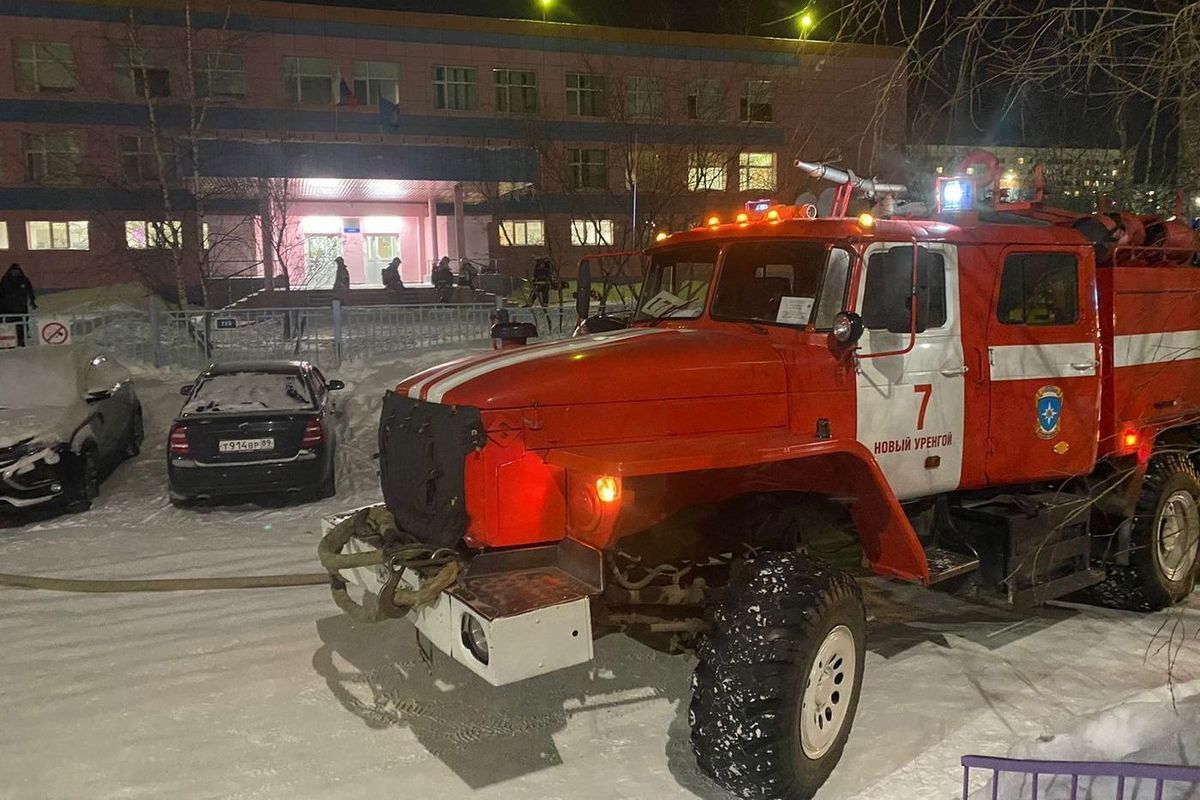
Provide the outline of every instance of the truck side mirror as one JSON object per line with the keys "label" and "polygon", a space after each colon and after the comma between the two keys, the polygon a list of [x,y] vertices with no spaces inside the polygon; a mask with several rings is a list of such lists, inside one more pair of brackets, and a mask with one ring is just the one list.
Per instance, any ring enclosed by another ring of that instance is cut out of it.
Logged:
{"label": "truck side mirror", "polygon": [[577,280],[576,303],[577,318],[581,320],[585,319],[590,315],[591,290],[590,263],[585,259],[580,262]]}

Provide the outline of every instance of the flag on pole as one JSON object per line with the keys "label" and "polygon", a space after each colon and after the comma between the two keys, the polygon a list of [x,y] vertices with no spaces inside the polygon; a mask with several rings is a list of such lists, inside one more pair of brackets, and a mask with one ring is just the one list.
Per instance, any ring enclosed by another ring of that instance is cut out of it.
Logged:
{"label": "flag on pole", "polygon": [[381,126],[385,129],[394,129],[399,127],[398,110],[398,104],[386,97],[381,95],[379,99],[379,117]]}
{"label": "flag on pole", "polygon": [[340,73],[337,74],[339,89],[339,97],[336,105],[340,107],[357,107],[359,103],[358,99]]}

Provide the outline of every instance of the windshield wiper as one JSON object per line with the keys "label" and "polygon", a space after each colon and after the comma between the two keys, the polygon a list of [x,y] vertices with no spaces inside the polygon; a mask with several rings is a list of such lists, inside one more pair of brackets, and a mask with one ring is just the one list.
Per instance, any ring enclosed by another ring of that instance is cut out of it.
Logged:
{"label": "windshield wiper", "polygon": [[676,304],[671,305],[650,320],[647,327],[653,327],[668,317],[669,315],[690,305],[692,301],[689,299]]}

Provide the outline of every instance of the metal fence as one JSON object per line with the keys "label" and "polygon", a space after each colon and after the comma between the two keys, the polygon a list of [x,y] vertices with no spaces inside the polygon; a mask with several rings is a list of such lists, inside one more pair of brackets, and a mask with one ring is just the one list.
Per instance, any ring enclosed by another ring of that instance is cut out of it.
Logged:
{"label": "metal fence", "polygon": [[[382,357],[408,350],[456,344],[486,343],[497,308],[489,304],[414,305],[346,307],[336,300],[330,306],[295,308],[235,309],[192,311],[164,311],[153,305],[142,311],[131,309],[122,311],[77,309],[67,312],[8,318],[27,328],[27,344],[38,345],[42,326],[51,317],[69,329],[72,341],[91,343],[130,363],[197,369],[212,361],[275,358],[300,358],[333,368],[345,361]],[[571,336],[575,323],[574,306],[507,308],[511,320],[535,323],[543,340]]]}
{"label": "metal fence", "polygon": [[999,800],[1041,800],[1045,798],[1109,798],[1113,800],[1163,800],[1166,787],[1171,784],[1187,792],[1186,796],[1192,796],[1192,790],[1200,787],[1200,767],[1120,762],[1085,762],[1029,760],[968,755],[963,757],[963,800],[968,800],[971,769],[991,771],[990,799]]}

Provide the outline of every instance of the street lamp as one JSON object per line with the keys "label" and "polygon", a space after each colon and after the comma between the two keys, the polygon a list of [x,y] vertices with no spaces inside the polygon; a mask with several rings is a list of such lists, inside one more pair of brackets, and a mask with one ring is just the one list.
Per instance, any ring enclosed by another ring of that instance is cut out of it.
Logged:
{"label": "street lamp", "polygon": [[801,38],[806,38],[814,26],[816,21],[812,12],[806,9],[800,13],[797,19],[797,25],[800,32]]}
{"label": "street lamp", "polygon": [[538,0],[540,6],[542,10],[543,22],[546,22],[547,12],[549,8],[552,4],[554,0]]}

